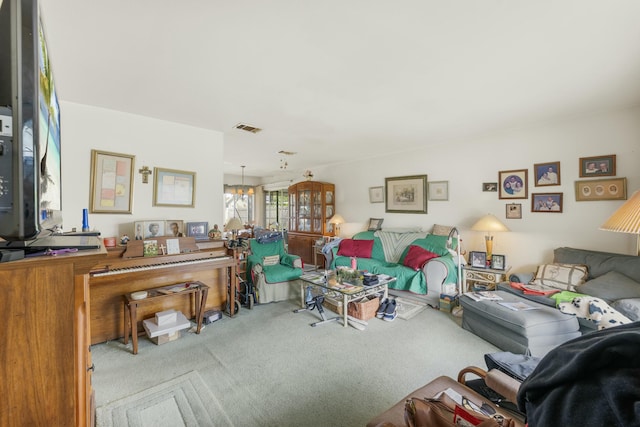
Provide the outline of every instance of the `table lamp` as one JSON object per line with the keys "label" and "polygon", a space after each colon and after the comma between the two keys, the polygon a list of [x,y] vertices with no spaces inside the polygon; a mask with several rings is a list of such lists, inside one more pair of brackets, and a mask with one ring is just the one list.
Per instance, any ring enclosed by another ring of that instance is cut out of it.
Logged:
{"label": "table lamp", "polygon": [[231,231],[232,233],[232,240],[236,240],[237,230],[244,228],[242,223],[239,218],[234,217],[233,219],[232,217],[224,227],[225,231]]}
{"label": "table lamp", "polygon": [[334,214],[329,221],[329,224],[333,224],[335,228],[335,233],[334,233],[336,237],[339,237],[340,233],[340,225],[345,222],[344,218],[340,215],[338,214]]}
{"label": "table lamp", "polygon": [[500,220],[493,215],[487,214],[477,221],[470,229],[474,231],[479,231],[488,232],[485,236],[486,249],[487,257],[487,262],[489,265],[492,257],[493,237],[490,232],[506,231],[510,231]]}
{"label": "table lamp", "polygon": [[625,233],[633,234],[637,234],[637,255],[640,256],[640,191],[636,191],[623,205],[614,212],[611,216],[599,229],[601,230]]}

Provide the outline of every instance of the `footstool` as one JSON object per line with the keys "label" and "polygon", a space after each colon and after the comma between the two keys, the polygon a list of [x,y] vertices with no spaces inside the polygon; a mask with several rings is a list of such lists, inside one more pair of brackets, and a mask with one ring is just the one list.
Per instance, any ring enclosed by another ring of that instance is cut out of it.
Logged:
{"label": "footstool", "polygon": [[[494,292],[503,299],[499,301],[491,300],[476,301],[465,295],[461,295],[460,302],[463,309],[462,327],[505,351],[542,357],[549,351],[559,345],[571,339],[581,336],[578,320],[573,316],[564,314],[555,308],[542,305],[519,297],[503,291]],[[515,311],[503,306],[498,302],[523,302],[530,306],[536,307],[536,309]]]}

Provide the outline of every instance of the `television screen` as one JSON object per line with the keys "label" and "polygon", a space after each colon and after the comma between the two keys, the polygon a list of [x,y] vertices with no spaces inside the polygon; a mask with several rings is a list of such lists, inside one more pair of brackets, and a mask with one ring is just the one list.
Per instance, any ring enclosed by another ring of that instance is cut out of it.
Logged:
{"label": "television screen", "polygon": [[[61,226],[61,179],[60,112],[49,55],[40,18],[37,0],[2,0],[0,4],[0,121],[4,124],[0,136],[0,237],[9,240],[25,241],[56,230]],[[11,127],[4,127],[5,121]]]}

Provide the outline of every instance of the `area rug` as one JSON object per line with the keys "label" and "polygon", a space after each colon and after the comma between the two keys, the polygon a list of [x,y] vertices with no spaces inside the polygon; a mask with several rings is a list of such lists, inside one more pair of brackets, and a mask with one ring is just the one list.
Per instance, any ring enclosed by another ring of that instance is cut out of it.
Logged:
{"label": "area rug", "polygon": [[398,317],[405,320],[409,320],[427,307],[426,303],[422,303],[414,300],[410,301],[409,300],[397,297],[395,298],[396,302],[396,309]]}
{"label": "area rug", "polygon": [[218,401],[196,371],[193,371],[138,393],[97,408],[96,413],[97,427],[136,427],[217,426],[232,426],[231,422]]}

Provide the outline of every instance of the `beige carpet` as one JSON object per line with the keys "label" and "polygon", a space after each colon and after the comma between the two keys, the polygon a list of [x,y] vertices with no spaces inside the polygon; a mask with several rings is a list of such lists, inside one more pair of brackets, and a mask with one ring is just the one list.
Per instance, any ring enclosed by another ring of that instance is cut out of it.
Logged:
{"label": "beige carpet", "polygon": [[205,426],[231,426],[232,424],[219,403],[197,372],[192,371],[178,377],[96,409],[97,427],[169,427],[186,426],[190,427]]}

